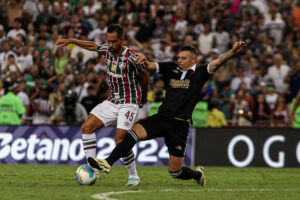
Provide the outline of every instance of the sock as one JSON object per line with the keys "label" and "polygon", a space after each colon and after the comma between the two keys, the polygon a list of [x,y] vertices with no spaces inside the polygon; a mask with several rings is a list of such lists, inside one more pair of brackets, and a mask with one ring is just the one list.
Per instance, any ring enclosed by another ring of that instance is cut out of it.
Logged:
{"label": "sock", "polygon": [[129,178],[133,177],[134,178],[138,179],[139,178],[137,173],[135,160],[133,151],[131,150],[127,156],[122,158],[121,159],[121,160],[123,164],[127,169],[129,174]]}
{"label": "sock", "polygon": [[170,175],[174,178],[185,180],[193,179],[197,180],[201,178],[202,174],[199,172],[191,169],[187,167],[182,167],[182,169],[176,172],[170,172],[169,170]]}
{"label": "sock", "polygon": [[122,157],[126,157],[131,150],[137,142],[138,141],[138,137],[134,131],[132,130],[128,130],[124,139],[121,143],[117,144],[116,146],[108,158],[105,159],[109,164],[111,166],[118,160]]}
{"label": "sock", "polygon": [[89,157],[96,157],[96,137],[95,133],[90,133],[92,134],[82,134],[82,138],[83,146],[86,157],[86,159]]}

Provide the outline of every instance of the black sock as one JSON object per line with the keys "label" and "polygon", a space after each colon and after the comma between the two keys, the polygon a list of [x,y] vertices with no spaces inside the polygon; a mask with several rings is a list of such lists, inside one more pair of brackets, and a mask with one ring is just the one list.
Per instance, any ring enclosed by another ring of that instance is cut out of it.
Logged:
{"label": "black sock", "polygon": [[182,169],[176,172],[170,172],[169,170],[170,175],[174,178],[185,180],[193,179],[197,180],[201,178],[202,175],[201,172],[193,170],[187,167],[182,167]]}
{"label": "black sock", "polygon": [[128,154],[132,149],[137,142],[138,141],[138,137],[134,131],[133,130],[129,130],[126,134],[126,135],[123,141],[118,144],[114,149],[110,155],[110,156],[105,159],[109,164],[111,166],[118,160],[122,157],[126,157]]}

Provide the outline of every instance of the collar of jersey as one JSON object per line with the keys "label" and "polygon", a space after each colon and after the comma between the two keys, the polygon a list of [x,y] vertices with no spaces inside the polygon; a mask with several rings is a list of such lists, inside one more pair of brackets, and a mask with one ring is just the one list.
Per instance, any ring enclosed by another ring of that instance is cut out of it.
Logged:
{"label": "collar of jersey", "polygon": [[185,72],[191,69],[194,71],[196,70],[196,64],[194,64],[190,69],[184,70],[183,70],[178,67],[177,68],[179,71],[184,72]]}

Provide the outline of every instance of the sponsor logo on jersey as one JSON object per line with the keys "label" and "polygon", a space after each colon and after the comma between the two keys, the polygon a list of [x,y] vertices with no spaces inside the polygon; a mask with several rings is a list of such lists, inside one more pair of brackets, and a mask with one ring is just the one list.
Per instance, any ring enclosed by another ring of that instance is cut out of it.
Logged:
{"label": "sponsor logo on jersey", "polygon": [[179,144],[177,147],[176,145],[176,149],[181,150],[182,150],[182,148]]}
{"label": "sponsor logo on jersey", "polygon": [[171,79],[169,84],[171,84],[169,85],[173,88],[189,88],[190,82],[190,80],[181,80]]}
{"label": "sponsor logo on jersey", "polygon": [[180,72],[176,69],[174,69],[173,72],[178,74]]}

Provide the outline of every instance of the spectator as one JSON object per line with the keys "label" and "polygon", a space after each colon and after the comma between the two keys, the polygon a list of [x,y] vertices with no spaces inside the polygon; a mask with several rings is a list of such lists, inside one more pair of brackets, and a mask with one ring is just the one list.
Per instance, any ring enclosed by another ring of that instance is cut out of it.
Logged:
{"label": "spectator", "polygon": [[228,32],[227,32],[223,30],[223,26],[222,22],[219,22],[217,25],[216,32],[214,32],[214,33],[216,40],[216,47],[220,52],[220,54],[222,54],[227,51],[227,48],[229,44],[230,40],[230,38]]}
{"label": "spectator", "polygon": [[201,56],[205,58],[206,57],[211,53],[213,48],[216,47],[216,37],[211,31],[210,25],[209,23],[205,23],[204,26],[204,31],[203,33],[199,35],[198,40],[198,48],[200,52],[199,52]]}
{"label": "spectator", "polygon": [[[154,88],[150,91],[148,92],[147,97],[147,98],[150,103],[155,102],[155,99],[159,98],[161,102],[165,95],[165,91],[166,92],[164,88],[165,86],[163,79],[156,79],[154,82]],[[161,97],[160,95],[162,95],[162,99]]]}
{"label": "spectator", "polygon": [[55,111],[55,113],[52,119],[57,123],[61,125],[80,125],[87,117],[87,113],[85,109],[82,104],[80,104],[77,100],[77,94],[71,91],[67,91],[69,92],[64,96],[64,101],[60,104],[58,106]]}
{"label": "spectator", "polygon": [[289,72],[286,76],[284,80],[284,82],[289,84],[289,93],[290,91],[289,98],[289,102],[294,98],[295,98],[300,88],[300,60],[296,62],[295,66],[291,68]]}
{"label": "spectator", "polygon": [[86,27],[79,22],[79,18],[77,14],[75,12],[72,16],[70,24],[67,24],[65,27],[65,34],[67,34],[70,30],[70,29],[74,31],[74,34],[75,38],[80,38],[80,36],[85,35],[87,34],[87,30]]}
{"label": "spectator", "polygon": [[83,98],[87,96],[87,89],[89,85],[86,81],[86,76],[82,74],[79,74],[78,76],[77,74],[76,81],[78,85],[74,90],[74,91],[76,94],[78,98],[79,103]]}
{"label": "spectator", "polygon": [[250,84],[251,86],[251,78],[245,75],[245,73],[242,67],[238,67],[237,70],[237,75],[236,77],[232,79],[231,84],[231,88],[233,91],[237,91],[241,83],[243,82],[245,83],[247,88],[249,89],[251,88]]}
{"label": "spectator", "polygon": [[49,101],[48,96],[49,90],[46,88],[42,87],[38,90],[39,96],[40,97],[38,97],[32,101],[33,111],[34,109],[32,125],[48,125],[52,124],[52,122],[50,117],[54,110],[54,105]]}
{"label": "spectator", "polygon": [[22,19],[20,18],[15,18],[14,23],[14,28],[10,30],[7,34],[7,36],[9,40],[14,40],[20,33],[24,38],[26,35],[26,34],[24,30],[22,28]]}
{"label": "spectator", "polygon": [[7,40],[6,40],[2,42],[2,53],[0,53],[0,61],[1,69],[3,69],[7,64],[8,59],[9,55],[12,55],[16,57],[16,54],[12,51],[10,49],[10,42]]}
{"label": "spectator", "polygon": [[271,10],[271,18],[265,21],[265,26],[269,36],[273,38],[274,38],[275,44],[276,45],[277,45],[281,44],[283,35],[283,32],[285,27],[285,23],[282,19],[278,17],[277,12],[273,10],[272,12]]}
{"label": "spectator", "polygon": [[45,79],[42,78],[41,80],[40,76],[39,67],[36,65],[34,65],[30,67],[30,73],[26,78],[25,76],[26,86],[26,93],[29,94],[30,94],[30,90],[35,87],[36,87],[36,82],[41,82],[41,85],[45,87],[46,87],[46,83]]}
{"label": "spectator", "polygon": [[196,105],[192,114],[192,119],[194,128],[195,127],[207,127],[207,121],[208,107],[208,103],[205,101],[199,101]]}
{"label": "spectator", "polygon": [[39,29],[41,23],[47,24],[47,25],[51,26],[55,23],[55,19],[56,20],[51,12],[51,5],[49,0],[42,0],[42,12],[37,15],[35,22],[34,20],[34,25],[36,29]]}
{"label": "spectator", "polygon": [[272,121],[275,127],[286,127],[288,124],[289,120],[288,113],[288,109],[287,105],[285,101],[285,97],[283,95],[279,95],[278,98],[278,99],[273,112],[272,119],[274,121]]}
{"label": "spectator", "polygon": [[64,51],[66,51],[66,50],[62,48],[57,48],[55,52],[54,53],[54,70],[55,74],[64,74],[67,66],[69,62],[69,59],[67,55],[69,53]]}
{"label": "spectator", "polygon": [[96,41],[97,38],[100,38],[101,35],[105,35],[107,31],[107,25],[104,19],[100,19],[98,22],[98,27],[89,33],[88,38],[89,40]]}
{"label": "spectator", "polygon": [[228,106],[229,113],[232,113],[232,125],[235,126],[251,126],[252,114],[250,110],[249,111],[249,106],[247,102],[244,100],[245,94],[243,90],[238,90],[236,93],[236,97],[231,99],[231,102],[229,108]]}
{"label": "spectator", "polygon": [[290,117],[290,121],[293,127],[296,128],[300,128],[300,102],[299,104],[300,100],[300,90],[299,90],[297,95],[292,101],[290,108],[291,112]]}
{"label": "spectator", "polygon": [[266,126],[270,125],[270,121],[272,118],[272,114],[271,110],[269,106],[266,102],[265,99],[264,94],[260,93],[262,94],[258,94],[256,98],[256,103],[253,115],[253,122],[257,125],[262,126]]}
{"label": "spectator", "polygon": [[1,98],[0,99],[0,124],[3,125],[21,125],[21,117],[25,110],[19,97],[16,96],[19,91],[19,85],[16,83],[10,83],[8,87],[8,92]]}
{"label": "spectator", "polygon": [[95,0],[88,0],[88,5],[84,6],[83,9],[85,16],[93,26],[95,29],[97,25],[97,20],[95,18],[96,11],[97,11],[101,8],[101,4],[100,6],[97,0],[95,3]]}
{"label": "spectator", "polygon": [[275,91],[279,93],[284,94],[287,92],[288,86],[285,82],[284,84],[284,79],[288,73],[290,69],[288,65],[282,64],[282,56],[278,53],[276,53],[273,58],[274,62],[274,65],[269,68],[267,74],[270,79],[271,79],[275,86]]}
{"label": "spectator", "polygon": [[4,1],[8,17],[8,24],[7,24],[9,29],[14,28],[14,23],[16,18],[21,18],[22,16],[22,10],[23,2],[22,4],[21,0],[10,0],[8,1]]}
{"label": "spectator", "polygon": [[25,91],[26,87],[26,83],[25,81],[21,81],[20,84],[19,89],[19,93],[17,95],[20,99],[24,108],[25,108],[25,112],[23,113],[22,118],[23,124],[29,124],[29,122],[27,118],[29,116],[30,112],[30,101],[28,96],[26,92]]}
{"label": "spectator", "polygon": [[225,127],[227,126],[227,122],[225,117],[223,113],[219,110],[219,102],[215,101],[214,101],[210,103],[208,107],[208,111],[206,121],[207,127],[214,128],[218,128]]}
{"label": "spectator", "polygon": [[163,40],[162,39],[158,45],[159,49],[158,47],[155,51],[154,49],[154,54],[156,58],[156,62],[168,61],[172,61],[172,60],[174,56],[173,52],[172,51],[171,46],[167,44],[167,42]]}
{"label": "spectator", "polygon": [[29,47],[26,45],[25,44],[22,48],[22,52],[20,56],[17,57],[17,63],[21,64],[20,65],[21,72],[22,74],[26,73],[30,73],[29,72],[30,67],[33,65],[33,57],[29,52]]}
{"label": "spectator", "polygon": [[94,87],[93,86],[89,86],[87,89],[87,96],[82,99],[81,102],[81,103],[85,108],[88,114],[89,114],[92,109],[98,104],[100,103],[98,97],[96,96],[96,92]]}
{"label": "spectator", "polygon": [[13,72],[16,72],[17,73],[17,77],[20,77],[21,75],[21,68],[19,64],[17,64],[15,57],[13,54],[9,54],[11,55],[8,55],[8,58],[6,66],[3,68],[2,69],[2,74],[8,76]]}
{"label": "spectator", "polygon": [[271,109],[273,111],[275,107],[275,106],[277,103],[278,98],[278,94],[275,91],[275,87],[273,85],[269,85],[268,87],[267,85],[267,93],[265,97],[265,99],[268,105]]}

